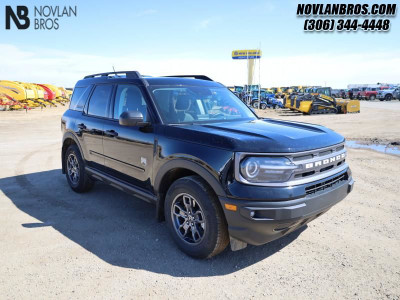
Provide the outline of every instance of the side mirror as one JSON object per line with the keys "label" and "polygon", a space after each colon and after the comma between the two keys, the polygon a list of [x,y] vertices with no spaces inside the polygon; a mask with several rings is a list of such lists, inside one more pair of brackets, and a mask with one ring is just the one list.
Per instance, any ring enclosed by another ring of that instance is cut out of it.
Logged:
{"label": "side mirror", "polygon": [[121,114],[119,118],[119,124],[123,126],[145,126],[149,125],[149,123],[143,121],[143,116],[141,112],[137,111],[126,111]]}

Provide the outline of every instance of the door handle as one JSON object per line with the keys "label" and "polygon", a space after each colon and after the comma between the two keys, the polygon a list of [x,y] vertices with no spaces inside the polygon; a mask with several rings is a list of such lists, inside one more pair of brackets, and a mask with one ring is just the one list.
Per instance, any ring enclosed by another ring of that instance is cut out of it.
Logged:
{"label": "door handle", "polygon": [[82,130],[86,129],[86,126],[82,123],[81,123],[77,125],[78,128]]}
{"label": "door handle", "polygon": [[112,130],[106,130],[105,133],[106,136],[110,137],[114,137],[118,136],[118,133],[116,131]]}

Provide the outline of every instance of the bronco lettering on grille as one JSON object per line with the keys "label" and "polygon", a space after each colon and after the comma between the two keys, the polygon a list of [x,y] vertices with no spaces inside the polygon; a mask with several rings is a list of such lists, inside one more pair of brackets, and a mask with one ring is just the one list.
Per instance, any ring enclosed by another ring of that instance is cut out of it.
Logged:
{"label": "bronco lettering on grille", "polygon": [[343,153],[340,155],[334,156],[326,159],[314,162],[307,163],[305,164],[305,168],[307,169],[324,165],[326,165],[345,158],[346,154],[344,153]]}

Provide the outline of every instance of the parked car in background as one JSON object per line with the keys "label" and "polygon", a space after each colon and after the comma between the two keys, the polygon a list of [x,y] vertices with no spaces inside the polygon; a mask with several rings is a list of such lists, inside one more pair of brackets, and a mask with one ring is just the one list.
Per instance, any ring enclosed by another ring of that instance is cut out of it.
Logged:
{"label": "parked car in background", "polygon": [[394,90],[393,94],[393,98],[396,99],[400,100],[400,87],[398,87]]}
{"label": "parked car in background", "polygon": [[346,96],[351,99],[361,99],[361,92],[362,92],[361,88],[352,88],[351,90],[350,88]]}
{"label": "parked car in background", "polygon": [[361,95],[362,99],[369,100],[375,100],[377,98],[377,94],[379,89],[380,88],[374,87],[370,88],[365,88],[361,93]]}
{"label": "parked car in background", "polygon": [[399,99],[399,87],[395,88],[379,90],[377,93],[377,98],[381,101],[389,101],[393,99]]}

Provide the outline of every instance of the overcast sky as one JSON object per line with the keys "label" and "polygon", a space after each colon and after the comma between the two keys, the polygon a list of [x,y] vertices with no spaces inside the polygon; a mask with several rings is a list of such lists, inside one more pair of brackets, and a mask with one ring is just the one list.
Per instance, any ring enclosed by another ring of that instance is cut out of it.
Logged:
{"label": "overcast sky", "polygon": [[[231,51],[235,49],[257,48],[261,44],[263,55],[261,62],[261,86],[326,85],[342,89],[350,83],[400,82],[400,26],[399,17],[391,18],[391,29],[389,33],[363,32],[303,33],[304,18],[296,17],[297,1],[189,1],[55,1],[50,5],[78,5],[78,16],[74,18],[59,19],[60,29],[56,31],[14,30],[5,31],[4,26],[4,13],[0,14],[0,54],[2,58],[0,65],[0,79],[6,79],[33,82],[46,82],[71,87],[84,75],[112,70],[112,65],[118,70],[137,70],[146,75],[205,74],[227,85],[241,85],[246,83],[246,62],[231,59]],[[31,9],[29,16],[33,17],[33,5],[45,5],[50,2],[36,0],[24,2]],[[15,6],[21,2],[9,1],[7,5]]]}

